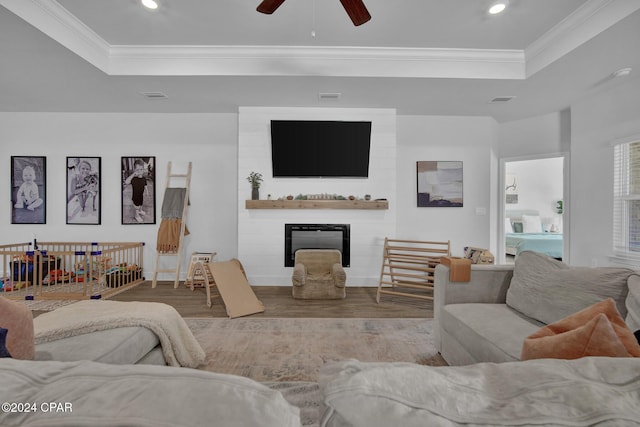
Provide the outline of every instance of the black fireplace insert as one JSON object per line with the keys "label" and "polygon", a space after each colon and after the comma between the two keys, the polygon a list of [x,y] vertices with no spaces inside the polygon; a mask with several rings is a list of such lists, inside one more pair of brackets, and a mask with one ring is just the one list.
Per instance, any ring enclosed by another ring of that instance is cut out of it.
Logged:
{"label": "black fireplace insert", "polygon": [[343,267],[350,267],[350,224],[285,224],[285,255],[284,263],[285,267],[293,267],[295,262],[295,252],[299,249],[336,249],[341,251],[342,255],[342,263]]}

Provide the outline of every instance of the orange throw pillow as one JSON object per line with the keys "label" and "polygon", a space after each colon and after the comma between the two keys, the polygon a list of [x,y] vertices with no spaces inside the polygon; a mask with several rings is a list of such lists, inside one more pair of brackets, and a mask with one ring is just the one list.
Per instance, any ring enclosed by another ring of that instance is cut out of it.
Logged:
{"label": "orange throw pillow", "polygon": [[632,332],[625,323],[616,307],[614,300],[609,298],[584,309],[563,319],[542,328],[538,331],[525,339],[522,351],[521,360],[546,358],[573,359],[589,356],[630,357],[640,357],[640,347]]}
{"label": "orange throw pillow", "polygon": [[7,329],[6,347],[13,358],[18,359],[33,360],[35,356],[35,346],[33,317],[31,311],[27,306],[0,296],[0,327]]}

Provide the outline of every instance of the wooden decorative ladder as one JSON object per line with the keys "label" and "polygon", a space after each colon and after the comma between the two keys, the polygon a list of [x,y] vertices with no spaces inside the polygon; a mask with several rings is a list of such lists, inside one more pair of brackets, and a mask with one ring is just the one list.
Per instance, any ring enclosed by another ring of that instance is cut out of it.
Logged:
{"label": "wooden decorative ladder", "polygon": [[[167,188],[186,188],[183,204],[180,229],[179,240],[176,251],[166,252],[156,251],[156,257],[153,277],[152,282],[152,288],[156,288],[158,273],[162,273],[166,272],[175,274],[174,284],[174,288],[178,288],[179,284],[179,276],[181,267],[182,251],[185,232],[187,211],[189,202],[190,184],[192,169],[192,163],[189,161],[186,173],[172,173],[172,163],[168,161],[167,172],[165,180],[165,197]],[[176,268],[159,269],[159,260],[166,257],[176,257]],[[175,180],[184,182],[184,187],[173,187]]]}

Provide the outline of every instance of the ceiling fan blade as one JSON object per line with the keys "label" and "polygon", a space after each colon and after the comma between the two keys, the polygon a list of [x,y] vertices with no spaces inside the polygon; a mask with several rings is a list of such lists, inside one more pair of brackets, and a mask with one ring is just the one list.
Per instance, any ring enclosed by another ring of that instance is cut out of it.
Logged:
{"label": "ceiling fan blade", "polygon": [[340,0],[344,8],[355,26],[361,25],[367,22],[371,19],[371,15],[369,13],[362,0]]}
{"label": "ceiling fan blade", "polygon": [[257,6],[257,11],[266,14],[270,14],[274,13],[277,8],[285,1],[283,0],[264,0]]}

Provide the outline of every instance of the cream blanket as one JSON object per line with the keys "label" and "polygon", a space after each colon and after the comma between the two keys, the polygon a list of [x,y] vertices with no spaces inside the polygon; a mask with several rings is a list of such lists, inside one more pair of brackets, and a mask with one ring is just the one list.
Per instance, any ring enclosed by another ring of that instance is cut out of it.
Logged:
{"label": "cream blanket", "polygon": [[204,362],[205,353],[180,315],[173,307],[163,303],[143,302],[125,302],[102,300],[83,300],[41,315],[34,319],[35,343],[37,344],[88,333],[121,327],[140,326],[149,329],[158,336],[165,359],[169,365],[196,368]]}

